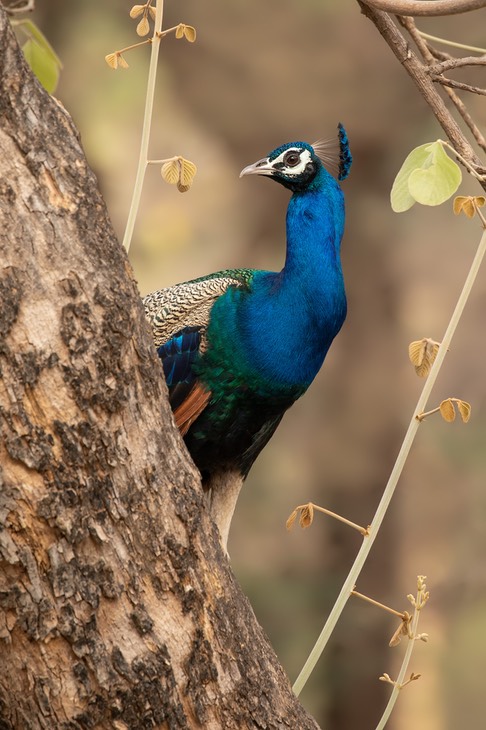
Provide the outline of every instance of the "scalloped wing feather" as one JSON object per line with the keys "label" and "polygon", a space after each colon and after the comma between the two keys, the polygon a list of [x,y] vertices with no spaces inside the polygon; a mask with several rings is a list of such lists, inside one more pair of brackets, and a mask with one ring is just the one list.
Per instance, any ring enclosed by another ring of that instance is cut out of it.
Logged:
{"label": "scalloped wing feather", "polygon": [[253,270],[242,269],[218,272],[209,276],[194,280],[156,291],[144,297],[143,302],[147,319],[151,325],[157,352],[162,362],[169,391],[169,398],[178,428],[183,436],[206,407],[212,394],[197,378],[192,368],[199,354],[205,351],[207,345],[205,337],[212,307],[216,300],[231,287],[247,287],[253,276]]}
{"label": "scalloped wing feather", "polygon": [[211,308],[216,300],[231,286],[244,286],[248,284],[254,273],[250,270],[243,269],[218,272],[210,276],[186,282],[153,292],[143,298],[146,316],[152,327],[154,340],[156,347],[160,347],[181,330],[187,327],[198,327],[203,335],[208,326]]}

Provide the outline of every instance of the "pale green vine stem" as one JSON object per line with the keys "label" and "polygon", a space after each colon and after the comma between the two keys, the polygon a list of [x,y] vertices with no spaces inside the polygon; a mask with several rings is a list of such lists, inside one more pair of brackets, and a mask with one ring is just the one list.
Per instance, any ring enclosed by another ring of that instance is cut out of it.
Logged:
{"label": "pale green vine stem", "polygon": [[421,421],[416,418],[424,410],[457,326],[460,319],[486,251],[486,229],[483,234],[461,293],[431,369],[420,396],[394,466],[370,527],[343,586],[318,639],[293,686],[294,693],[298,696],[306,683],[325,647],[346,604],[357,582],[358,577],[366,561],[385,515]]}
{"label": "pale green vine stem", "polygon": [[438,43],[452,47],[473,52],[476,52],[480,54],[486,54],[486,49],[456,42],[445,39],[431,35],[419,30],[419,34],[422,38]]}
{"label": "pale green vine stem", "polygon": [[148,77],[144,116],[143,124],[139,159],[130,208],[123,240],[123,245],[127,252],[129,250],[139,206],[145,173],[148,161],[148,154],[155,88],[158,58],[161,38],[161,32],[163,17],[163,6],[164,0],[156,0],[156,14],[154,28],[154,32],[151,43],[151,53]]}
{"label": "pale green vine stem", "polygon": [[445,140],[439,139],[440,144],[447,149],[465,166],[472,176],[481,182],[485,182],[485,175],[479,174],[470,162],[463,157],[456,151],[454,147]]}

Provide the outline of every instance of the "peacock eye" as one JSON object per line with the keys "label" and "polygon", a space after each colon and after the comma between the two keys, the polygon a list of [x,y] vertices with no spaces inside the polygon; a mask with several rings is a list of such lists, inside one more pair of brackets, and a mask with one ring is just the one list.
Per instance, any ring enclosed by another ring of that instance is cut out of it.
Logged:
{"label": "peacock eye", "polygon": [[284,162],[286,166],[293,167],[297,165],[300,161],[300,156],[297,152],[293,151],[289,151],[285,156],[284,158]]}

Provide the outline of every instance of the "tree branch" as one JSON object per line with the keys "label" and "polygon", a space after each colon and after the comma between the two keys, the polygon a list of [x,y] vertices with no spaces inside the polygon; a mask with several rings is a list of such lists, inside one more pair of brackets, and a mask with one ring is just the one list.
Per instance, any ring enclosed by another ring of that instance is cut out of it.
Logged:
{"label": "tree branch", "polygon": [[486,56],[470,56],[472,57],[452,58],[448,59],[436,64],[429,65],[429,72],[435,74],[441,74],[447,71],[461,67],[478,65],[482,66],[486,65]]}
{"label": "tree branch", "polygon": [[[433,47],[425,40],[417,28],[414,19],[410,17],[403,17],[398,19],[400,23],[407,31],[413,40],[426,63],[428,73],[434,65],[435,59],[442,59],[442,62],[449,61],[457,61],[461,59],[454,59]],[[474,121],[465,104],[455,91],[449,87],[444,87],[444,91],[449,97],[460,115],[470,130],[477,144],[486,152],[486,139],[479,128]]]}
{"label": "tree branch", "polygon": [[25,4],[21,6],[21,0],[18,1],[9,6],[6,6],[6,11],[9,15],[13,15],[19,13],[25,13],[33,11],[35,7],[35,0],[26,0]]}
{"label": "tree branch", "polygon": [[480,9],[486,7],[486,0],[436,0],[432,1],[428,0],[365,0],[366,4],[371,7],[397,15],[406,16],[439,16],[459,14]]}
{"label": "tree branch", "polygon": [[486,89],[443,77],[442,75],[431,73],[431,78],[433,82],[439,83],[445,86],[462,90],[479,95],[486,95]]}
{"label": "tree branch", "polygon": [[[482,162],[477,156],[472,147],[448,109],[444,101],[438,92],[428,72],[428,68],[422,63],[413,51],[388,14],[371,7],[369,3],[362,0],[357,0],[364,15],[370,19],[376,27],[418,88],[452,145],[462,157],[474,166],[482,170]],[[486,190],[486,182],[481,182],[482,187]]]}

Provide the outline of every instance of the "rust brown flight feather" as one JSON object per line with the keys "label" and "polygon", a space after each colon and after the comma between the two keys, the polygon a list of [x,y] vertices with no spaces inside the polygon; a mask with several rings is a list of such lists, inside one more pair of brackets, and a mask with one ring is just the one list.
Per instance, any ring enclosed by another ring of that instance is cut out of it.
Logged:
{"label": "rust brown flight feather", "polygon": [[175,409],[174,414],[176,424],[179,429],[182,436],[185,436],[193,422],[196,420],[206,407],[211,397],[211,392],[205,389],[201,383],[196,382],[190,391],[186,399]]}

